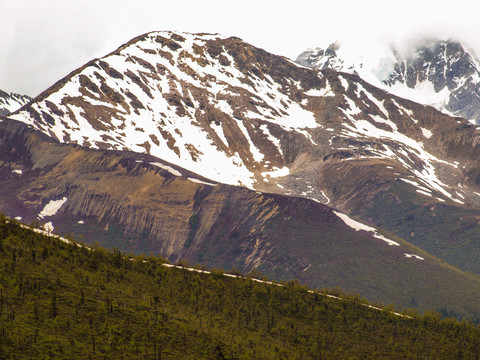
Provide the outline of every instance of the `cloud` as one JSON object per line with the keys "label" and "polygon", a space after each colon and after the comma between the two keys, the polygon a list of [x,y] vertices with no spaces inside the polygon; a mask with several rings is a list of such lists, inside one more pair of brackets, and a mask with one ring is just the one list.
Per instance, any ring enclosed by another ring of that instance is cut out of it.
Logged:
{"label": "cloud", "polygon": [[82,11],[75,11],[76,5],[80,5],[77,1],[67,2],[51,0],[47,2],[39,2],[31,1],[11,2],[7,10],[15,16],[6,16],[2,26],[8,30],[2,41],[0,61],[0,71],[1,87],[9,91],[17,91],[35,95],[47,86],[52,84],[85,62],[103,46],[103,39],[95,39],[95,34],[103,34],[107,27],[98,17],[90,15],[89,7],[81,7]]}

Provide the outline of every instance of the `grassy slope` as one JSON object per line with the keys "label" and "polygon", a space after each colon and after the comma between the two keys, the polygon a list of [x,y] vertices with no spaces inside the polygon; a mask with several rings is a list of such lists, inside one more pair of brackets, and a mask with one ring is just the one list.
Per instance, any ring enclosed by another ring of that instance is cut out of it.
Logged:
{"label": "grassy slope", "polygon": [[480,330],[469,323],[443,320],[432,314],[410,319],[365,307],[357,297],[342,301],[311,293],[297,283],[289,282],[283,287],[225,277],[218,272],[210,275],[166,268],[158,258],[125,259],[119,252],[109,253],[101,249],[91,251],[31,232],[16,225],[0,222],[0,358],[58,358],[81,359],[94,358],[119,359],[123,358],[140,359],[256,359],[367,358],[474,358],[479,354]]}
{"label": "grassy slope", "polygon": [[[278,200],[279,210],[278,214],[267,221],[259,233],[254,233],[249,223],[236,227],[236,238],[232,237],[231,224],[237,222],[242,215],[241,202],[230,200],[224,208],[224,214],[219,218],[217,225],[197,251],[196,257],[188,258],[191,262],[203,262],[210,266],[220,266],[226,269],[233,267],[242,268],[243,264],[228,261],[233,258],[229,253],[242,248],[242,244],[252,244],[259,239],[263,243],[271,244],[271,247],[260,248],[257,253],[265,249],[257,268],[275,280],[298,278],[301,282],[320,289],[338,286],[355,292],[368,299],[386,304],[395,303],[405,307],[414,307],[423,311],[430,309],[447,314],[455,314],[463,317],[480,318],[477,299],[480,292],[480,281],[477,276],[460,271],[413,246],[391,234],[385,233],[385,236],[399,242],[401,246],[389,246],[384,241],[371,238],[370,234],[357,232],[347,226],[327,208],[319,206],[314,202],[269,195]],[[412,253],[425,257],[424,261],[405,257],[404,253]]]}
{"label": "grassy slope", "polygon": [[380,194],[372,202],[371,206],[364,208],[360,215],[364,219],[374,219],[377,226],[387,229],[437,257],[465,271],[469,271],[476,274],[480,274],[480,264],[477,260],[476,254],[480,254],[480,242],[475,240],[480,232],[480,217],[478,209],[431,202],[417,194],[409,185],[399,182],[392,186],[389,193]]}

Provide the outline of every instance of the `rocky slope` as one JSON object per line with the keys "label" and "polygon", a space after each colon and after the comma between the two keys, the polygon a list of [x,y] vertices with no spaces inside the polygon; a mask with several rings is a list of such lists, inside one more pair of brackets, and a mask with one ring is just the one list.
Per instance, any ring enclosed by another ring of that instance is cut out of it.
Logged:
{"label": "rocky slope", "polygon": [[297,279],[319,288],[338,286],[361,294],[375,301],[454,313],[462,316],[479,317],[480,310],[475,299],[480,290],[480,278],[456,270],[397,237],[358,222],[343,214],[312,200],[258,192],[239,187],[214,183],[152,156],[126,152],[87,149],[79,146],[60,144],[20,123],[5,118],[0,125],[0,210],[11,216],[21,215],[24,222],[42,222],[64,234],[71,232],[91,246],[96,240],[102,245],[136,253],[159,253],[173,261],[185,259],[192,263],[201,263],[210,267],[239,268],[246,272],[256,268],[274,279]]}
{"label": "rocky slope", "polygon": [[[148,34],[135,39],[104,58],[93,61],[61,81],[36,98],[34,102],[12,117],[23,121],[62,141],[97,148],[127,149],[159,156],[167,161],[178,164],[213,180],[252,187],[255,182],[262,181],[267,176],[277,176],[287,173],[285,158],[296,157],[280,143],[293,142],[301,144],[314,144],[307,129],[318,128],[314,115],[291,97],[298,93],[296,81],[284,76],[283,71],[297,68],[285,60],[248,45],[237,39],[226,39],[213,35],[179,34],[162,32]],[[304,81],[312,81],[305,76]]]}
{"label": "rocky slope", "polygon": [[474,54],[457,41],[453,40],[426,40],[406,51],[393,48],[386,54],[379,54],[375,62],[370,59],[363,59],[361,54],[353,54],[336,43],[331,45],[325,49],[319,48],[308,50],[299,55],[295,62],[305,66],[321,69],[330,69],[357,74],[371,83],[399,96],[424,104],[435,106],[440,111],[470,120],[474,123],[480,123],[480,63],[476,58]]}
{"label": "rocky slope", "polygon": [[5,116],[17,110],[21,107],[29,102],[32,98],[26,95],[22,95],[14,93],[8,93],[0,90],[0,116]]}

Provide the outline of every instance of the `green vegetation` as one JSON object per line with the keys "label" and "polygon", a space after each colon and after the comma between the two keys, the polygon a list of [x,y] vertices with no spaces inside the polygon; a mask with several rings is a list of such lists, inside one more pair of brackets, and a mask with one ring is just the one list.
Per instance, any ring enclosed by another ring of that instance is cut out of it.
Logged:
{"label": "green vegetation", "polygon": [[470,323],[440,318],[438,314],[428,313],[421,317],[410,311],[411,318],[369,308],[356,295],[339,300],[309,291],[294,280],[280,286],[256,282],[249,279],[227,277],[217,270],[208,274],[166,267],[161,259],[152,257],[131,259],[116,251],[108,252],[100,248],[92,250],[39,234],[0,218],[0,359],[319,359],[478,359],[480,344],[480,329]]}
{"label": "green vegetation", "polygon": [[452,204],[444,204],[433,201],[429,202],[422,197],[409,185],[398,181],[387,193],[377,196],[370,206],[363,208],[360,217],[366,221],[375,218],[375,225],[387,230],[393,233],[452,265],[460,269],[480,275],[480,266],[476,254],[480,254],[480,242],[475,240],[480,232],[479,215],[478,209],[465,206],[456,206]]}
{"label": "green vegetation", "polygon": [[194,238],[198,225],[198,215],[199,214],[195,213],[189,218],[189,225],[190,229],[186,240],[185,243],[185,247],[186,247],[190,246]]}

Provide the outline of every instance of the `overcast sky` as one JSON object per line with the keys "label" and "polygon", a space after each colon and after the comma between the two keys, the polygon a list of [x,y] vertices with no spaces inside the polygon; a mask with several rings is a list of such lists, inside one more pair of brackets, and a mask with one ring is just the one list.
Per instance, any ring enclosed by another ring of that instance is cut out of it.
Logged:
{"label": "overcast sky", "polygon": [[216,0],[128,0],[0,0],[2,15],[0,23],[0,89],[34,96],[77,68],[93,58],[103,56],[137,35],[156,30],[167,30],[220,33],[239,37],[252,44],[273,53],[294,58],[305,49],[325,45],[339,39],[345,44],[386,44],[392,42],[401,45],[424,36],[435,36],[441,38],[453,37],[461,40],[480,54],[480,37],[479,12],[474,0],[438,1],[406,0],[401,1],[361,0],[297,1],[244,0],[240,1]]}

